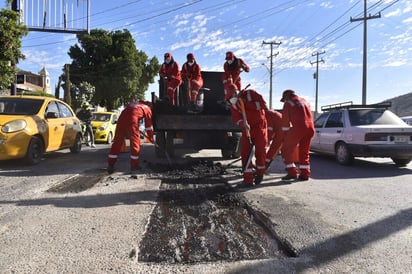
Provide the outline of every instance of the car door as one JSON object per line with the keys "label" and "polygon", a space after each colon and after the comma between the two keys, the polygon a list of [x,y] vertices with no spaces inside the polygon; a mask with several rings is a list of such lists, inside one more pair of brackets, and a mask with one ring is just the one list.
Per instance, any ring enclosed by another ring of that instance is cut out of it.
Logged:
{"label": "car door", "polygon": [[341,110],[331,112],[326,121],[323,128],[319,138],[320,146],[320,150],[321,150],[327,153],[333,154],[335,151],[335,145],[337,141],[342,139],[343,130],[344,126],[343,119],[343,114]]}
{"label": "car door", "polygon": [[315,129],[315,133],[311,141],[311,150],[315,151],[319,151],[320,149],[320,141],[323,130],[323,127],[328,116],[329,116],[329,112],[321,114],[314,122]]}
{"label": "car door", "polygon": [[56,101],[50,101],[47,106],[45,112],[45,118],[47,121],[48,128],[47,133],[45,137],[45,141],[47,142],[46,147],[46,151],[51,151],[59,149],[63,145],[64,134],[66,126],[64,119],[60,118],[59,111]]}
{"label": "car door", "polygon": [[67,106],[60,102],[57,102],[57,103],[59,110],[59,120],[60,118],[62,125],[64,122],[65,128],[63,134],[62,142],[62,146],[67,147],[68,147],[72,146],[76,137],[77,133],[77,132],[74,127],[75,127],[74,123],[77,121],[74,119],[74,115],[72,112]]}

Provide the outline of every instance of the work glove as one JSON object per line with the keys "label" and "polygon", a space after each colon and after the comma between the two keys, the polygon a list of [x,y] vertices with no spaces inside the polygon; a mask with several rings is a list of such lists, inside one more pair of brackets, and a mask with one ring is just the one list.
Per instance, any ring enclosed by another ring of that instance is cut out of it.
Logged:
{"label": "work glove", "polygon": [[250,68],[248,66],[244,66],[243,68],[245,72],[249,72],[250,70]]}
{"label": "work glove", "polygon": [[153,130],[149,130],[145,133],[147,133],[147,137],[149,138],[150,142],[152,142],[153,144],[154,140],[154,135]]}

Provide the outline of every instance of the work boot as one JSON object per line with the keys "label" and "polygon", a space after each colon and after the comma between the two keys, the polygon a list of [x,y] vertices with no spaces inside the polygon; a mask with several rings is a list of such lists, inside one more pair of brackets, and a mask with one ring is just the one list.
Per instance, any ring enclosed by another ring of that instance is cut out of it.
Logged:
{"label": "work boot", "polygon": [[299,177],[296,176],[293,176],[288,174],[280,179],[284,180],[283,181],[295,180]]}
{"label": "work boot", "polygon": [[235,186],[237,187],[235,188],[250,188],[254,186],[254,183],[250,183],[243,181]]}
{"label": "work boot", "polygon": [[309,177],[304,176],[300,175],[298,178],[299,181],[308,181],[309,179]]}
{"label": "work boot", "polygon": [[114,165],[110,165],[110,163],[107,168],[107,170],[108,174],[112,174],[114,171]]}
{"label": "work boot", "polygon": [[263,175],[255,175],[254,182],[255,185],[259,185],[262,181],[263,179]]}
{"label": "work boot", "polygon": [[135,167],[131,167],[131,175],[134,175],[140,172],[141,168],[142,167],[137,166],[133,166]]}
{"label": "work boot", "polygon": [[91,145],[92,148],[95,148],[96,146],[93,142]]}

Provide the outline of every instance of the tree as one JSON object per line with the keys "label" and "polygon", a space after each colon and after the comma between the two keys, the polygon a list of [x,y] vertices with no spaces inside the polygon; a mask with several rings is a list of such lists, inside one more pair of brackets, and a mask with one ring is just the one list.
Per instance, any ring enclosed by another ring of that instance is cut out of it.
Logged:
{"label": "tree", "polygon": [[154,78],[159,68],[159,63],[156,56],[149,60],[148,56],[143,52],[136,49],[135,41],[128,30],[110,32],[99,29],[94,29],[88,34],[80,34],[77,36],[79,43],[71,47],[68,53],[72,60],[70,67],[70,79],[73,84],[77,86],[82,82],[87,82],[95,87],[95,92],[91,102],[105,107],[110,110],[115,109],[132,100],[137,100],[144,99],[145,90],[148,88],[149,84],[154,82]]}
{"label": "tree", "polygon": [[[18,62],[19,59],[24,59],[25,57],[20,50],[21,46],[21,38],[27,34],[28,32],[27,28],[19,22],[19,13],[10,9],[3,8],[0,12],[0,90],[9,88],[14,81],[15,70],[15,66]],[[8,3],[12,3],[9,0]]]}
{"label": "tree", "polygon": [[95,87],[90,84],[86,82],[82,82],[78,85],[80,86],[71,85],[71,90],[70,88],[71,96],[71,106],[75,109],[80,108],[83,103],[86,102],[90,102],[92,99],[94,95],[95,91]]}

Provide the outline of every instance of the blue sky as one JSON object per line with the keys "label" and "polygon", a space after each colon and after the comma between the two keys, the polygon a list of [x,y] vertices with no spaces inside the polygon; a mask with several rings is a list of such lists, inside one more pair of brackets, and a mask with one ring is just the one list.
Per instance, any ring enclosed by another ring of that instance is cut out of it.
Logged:
{"label": "blue sky", "polygon": [[[162,62],[164,52],[171,52],[180,65],[184,63],[186,54],[192,51],[203,70],[222,71],[226,51],[234,51],[236,56],[243,58],[251,68],[250,73],[241,73],[243,85],[249,84],[264,96],[269,106],[269,65],[270,46],[262,41],[281,43],[273,46],[273,69],[272,108],[281,108],[280,98],[283,90],[292,88],[300,95],[308,99],[315,111],[316,86],[313,76],[315,70],[316,52],[324,53],[318,56],[325,62],[319,63],[318,110],[323,105],[349,101],[362,103],[363,22],[350,22],[350,18],[363,18],[364,0],[336,0],[332,1],[310,0],[280,0],[276,1],[254,0],[219,1],[215,0],[177,0],[173,1],[155,0],[132,1],[90,0],[90,27],[111,30],[128,29],[133,35],[138,49],[146,52],[149,57],[157,56]],[[375,16],[380,12],[381,18],[367,20],[367,103],[376,103],[386,99],[412,92],[412,0],[369,0],[367,15]],[[67,54],[69,47],[78,41],[73,34],[32,32],[23,38],[22,50],[27,59],[18,64],[18,68],[38,72],[44,65],[50,73],[53,88],[64,64],[71,62]],[[84,17],[85,11],[79,8],[68,12],[68,18]],[[87,3],[83,0],[63,0],[72,5]],[[151,85],[145,98],[150,99],[150,92],[157,91],[156,85]],[[84,27],[84,18],[76,22]]]}

